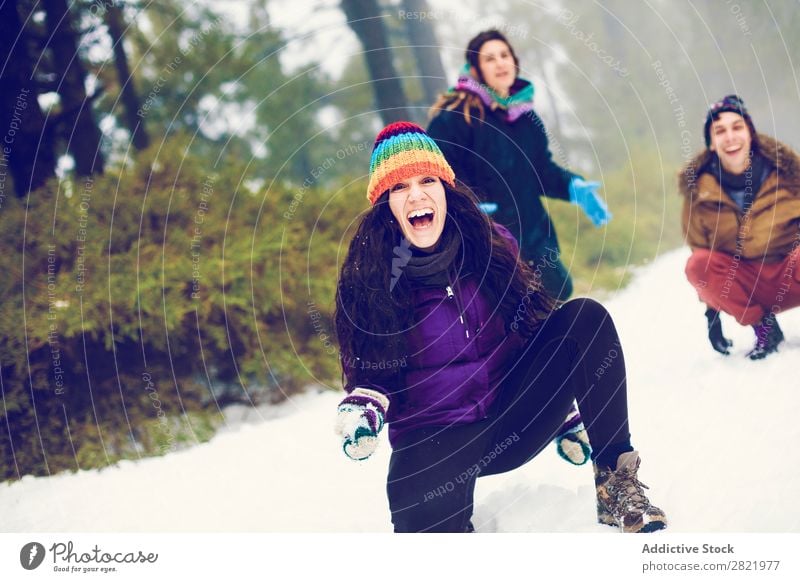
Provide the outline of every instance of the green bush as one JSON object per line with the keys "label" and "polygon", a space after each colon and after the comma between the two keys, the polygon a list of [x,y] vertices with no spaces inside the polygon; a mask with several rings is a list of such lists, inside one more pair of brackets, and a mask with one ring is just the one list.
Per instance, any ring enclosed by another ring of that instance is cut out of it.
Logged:
{"label": "green bush", "polygon": [[219,407],[230,402],[276,402],[310,382],[335,383],[339,377],[337,354],[333,349],[331,318],[342,231],[352,219],[354,196],[361,188],[335,196],[314,188],[267,185],[254,194],[241,185],[246,169],[232,159],[214,166],[189,152],[188,139],[177,137],[150,149],[126,167],[89,180],[54,182],[21,201],[7,200],[0,213],[4,252],[0,257],[0,269],[7,274],[0,286],[0,363],[3,381],[0,420],[1,479],[101,466],[123,458],[162,453],[187,443],[207,440],[220,420]]}
{"label": "green bush", "polygon": [[558,201],[546,200],[558,234],[562,260],[573,275],[576,294],[604,293],[624,287],[630,280],[632,267],[648,262],[664,252],[680,246],[683,240],[680,223],[681,199],[677,194],[677,165],[663,161],[655,150],[632,145],[629,164],[601,175],[590,175],[588,179],[603,181],[603,194],[614,216],[608,226],[600,229],[595,228],[578,207]]}

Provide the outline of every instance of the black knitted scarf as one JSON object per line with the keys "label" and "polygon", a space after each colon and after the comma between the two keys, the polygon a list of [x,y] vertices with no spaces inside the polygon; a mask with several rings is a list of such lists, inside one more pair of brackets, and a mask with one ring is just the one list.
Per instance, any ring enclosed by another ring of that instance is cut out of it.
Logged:
{"label": "black knitted scarf", "polygon": [[412,255],[404,269],[406,275],[415,285],[434,286],[445,286],[450,284],[449,272],[455,261],[461,246],[460,239],[452,229],[446,226],[437,244],[430,250],[417,249],[416,247],[411,247]]}
{"label": "black knitted scarf", "polygon": [[723,189],[737,204],[741,210],[747,210],[751,205],[756,195],[772,169],[768,160],[758,152],[754,152],[751,158],[751,165],[742,174],[732,174],[726,171],[722,166],[716,153],[710,161],[708,170],[719,182]]}

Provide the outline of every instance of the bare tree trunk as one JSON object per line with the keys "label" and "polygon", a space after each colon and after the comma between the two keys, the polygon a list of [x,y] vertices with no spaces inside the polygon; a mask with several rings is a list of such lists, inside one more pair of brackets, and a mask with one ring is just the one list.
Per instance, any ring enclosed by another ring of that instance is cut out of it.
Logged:
{"label": "bare tree trunk", "polygon": [[563,137],[561,119],[558,104],[551,89],[551,83],[550,76],[547,71],[543,53],[538,43],[534,42],[534,51],[536,55],[537,63],[541,76],[544,81],[544,90],[547,95],[547,99],[551,103],[553,111],[554,131],[557,140],[563,144]]}
{"label": "bare tree trunk", "polygon": [[398,75],[392,61],[392,50],[389,46],[387,32],[376,0],[341,0],[341,5],[350,26],[357,36],[365,50],[365,56],[379,114],[385,124],[397,121],[409,119],[407,101]]}
{"label": "bare tree trunk", "polygon": [[133,146],[137,150],[141,151],[149,145],[149,136],[146,131],[144,120],[137,115],[141,107],[141,102],[135,88],[134,81],[131,76],[127,58],[123,44],[123,38],[125,27],[125,20],[121,9],[115,4],[111,4],[106,7],[105,20],[113,45],[115,65],[121,92],[121,99],[124,109],[124,121],[130,132]]}
{"label": "bare tree trunk", "polygon": [[37,99],[39,91],[32,74],[33,66],[29,51],[31,45],[18,13],[17,0],[7,0],[0,3],[0,98],[0,207],[5,196],[6,168],[10,169],[16,195],[23,198],[30,191],[42,186],[55,173],[55,158],[52,141],[44,131],[45,120]]}
{"label": "bare tree trunk", "polygon": [[101,134],[93,118],[91,102],[87,98],[84,85],[86,74],[78,54],[79,39],[72,26],[72,21],[66,0],[41,0],[47,14],[48,29],[51,35],[50,44],[54,63],[60,78],[58,91],[60,95],[63,112],[61,122],[67,125],[66,135],[68,142],[68,149],[75,162],[75,172],[78,177],[104,173],[104,159],[100,149]]}
{"label": "bare tree trunk", "polygon": [[[435,30],[430,20],[405,19],[407,35],[410,42],[420,75],[425,98],[430,105],[435,102],[441,92],[445,91],[447,87],[446,75],[442,61]],[[414,13],[426,13],[430,10],[427,0],[402,0],[402,5],[406,11]]]}

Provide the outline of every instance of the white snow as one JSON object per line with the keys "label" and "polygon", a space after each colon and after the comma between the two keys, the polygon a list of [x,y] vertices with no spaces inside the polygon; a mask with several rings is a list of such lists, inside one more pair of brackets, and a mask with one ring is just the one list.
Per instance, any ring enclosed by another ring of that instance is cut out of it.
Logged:
{"label": "white snow", "polygon": [[[712,351],[705,336],[704,310],[682,273],[688,249],[668,253],[640,271],[630,286],[607,301],[621,335],[629,372],[629,402],[633,442],[643,457],[640,478],[650,486],[650,498],[667,512],[672,532],[800,532],[800,428],[800,386],[796,378],[800,345],[800,308],[778,317],[787,339],[779,353],[757,363],[743,357],[753,342],[752,331],[725,318],[725,331],[735,342],[735,353],[726,358]],[[332,430],[339,393],[305,394],[285,404],[281,415],[255,423],[242,423],[217,435],[211,442],[162,457],[121,463],[117,467],[42,478],[28,477],[0,488],[4,532],[220,531],[313,532],[359,531],[388,532],[391,528],[384,486],[390,451],[385,435],[376,455],[364,462],[352,462],[343,455]],[[551,447],[527,465],[510,473],[478,479],[474,521],[479,532],[614,532],[595,523],[591,468],[567,465]]]}

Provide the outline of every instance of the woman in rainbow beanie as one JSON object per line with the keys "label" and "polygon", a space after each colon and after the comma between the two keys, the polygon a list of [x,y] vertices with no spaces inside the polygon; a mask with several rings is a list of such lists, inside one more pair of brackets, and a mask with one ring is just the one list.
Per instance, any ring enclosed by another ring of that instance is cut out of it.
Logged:
{"label": "woman in rainbow beanie", "polygon": [[[455,174],[434,141],[417,125],[400,121],[381,130],[373,148],[367,197],[372,207],[361,217],[338,280],[335,321],[347,396],[338,407],[337,428],[346,456],[362,461],[373,453],[385,423],[393,449],[386,488],[395,532],[463,532],[472,530],[473,493],[477,477],[510,471],[532,459],[556,436],[573,401],[577,399],[591,439],[599,521],[627,532],[650,532],[667,526],[664,512],[650,504],[637,477],[640,457],[631,445],[628,423],[625,364],[616,329],[605,307],[590,299],[571,300],[556,309],[531,269],[519,259],[518,245],[511,233],[480,210],[477,199],[467,190],[456,187]],[[603,375],[594,373],[606,361]]]}
{"label": "woman in rainbow beanie", "polygon": [[550,295],[560,300],[567,300],[572,294],[572,281],[560,258],[560,249],[554,226],[540,199],[542,195],[579,205],[595,226],[603,226],[612,218],[605,202],[597,193],[600,183],[586,181],[580,176],[556,164],[549,149],[548,133],[533,108],[534,85],[520,76],[519,59],[504,35],[495,29],[480,33],[470,40],[466,50],[466,62],[454,87],[440,97],[430,110],[429,135],[436,141],[461,181],[470,187],[482,203],[482,207],[495,221],[505,225],[520,242],[522,257],[532,268]]}

